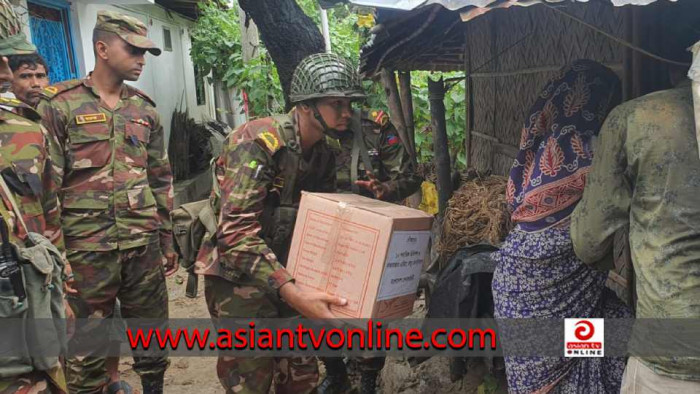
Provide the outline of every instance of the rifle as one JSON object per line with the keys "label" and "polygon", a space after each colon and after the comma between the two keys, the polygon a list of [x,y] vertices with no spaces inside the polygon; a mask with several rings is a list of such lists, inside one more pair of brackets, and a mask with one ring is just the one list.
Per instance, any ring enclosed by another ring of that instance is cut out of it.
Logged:
{"label": "rifle", "polygon": [[10,242],[9,232],[5,220],[0,220],[0,236],[2,240],[2,244],[0,247],[0,289],[5,290],[9,283],[15,295],[21,303],[26,297],[26,293],[22,277],[22,273],[16,253]]}

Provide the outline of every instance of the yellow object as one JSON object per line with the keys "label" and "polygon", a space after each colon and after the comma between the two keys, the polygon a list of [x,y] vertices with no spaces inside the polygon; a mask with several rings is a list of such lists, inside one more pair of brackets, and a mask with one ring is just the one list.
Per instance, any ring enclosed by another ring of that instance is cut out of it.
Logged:
{"label": "yellow object", "polygon": [[428,181],[424,181],[421,186],[422,196],[422,200],[419,206],[419,209],[429,214],[434,215],[438,213],[438,199],[436,187],[433,183]]}
{"label": "yellow object", "polygon": [[266,132],[261,133],[260,136],[261,138],[271,152],[276,152],[279,147],[280,147],[280,143],[278,139],[275,135],[270,132]]}
{"label": "yellow object", "polygon": [[372,28],[375,24],[374,14],[368,13],[370,14],[359,14],[358,16],[357,25],[360,27]]}

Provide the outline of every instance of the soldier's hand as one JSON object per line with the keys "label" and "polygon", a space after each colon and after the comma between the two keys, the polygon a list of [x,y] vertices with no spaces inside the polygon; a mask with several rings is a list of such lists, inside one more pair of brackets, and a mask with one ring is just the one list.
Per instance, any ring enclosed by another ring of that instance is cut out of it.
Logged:
{"label": "soldier's hand", "polygon": [[178,254],[173,252],[169,252],[164,254],[163,260],[163,264],[165,268],[165,276],[168,277],[172,275],[177,271],[179,267],[178,262]]}
{"label": "soldier's hand", "polygon": [[74,313],[67,300],[64,299],[64,304],[66,320],[66,328],[67,336],[69,339],[74,335],[75,329],[75,323],[76,317]]}
{"label": "soldier's hand", "polygon": [[288,282],[280,287],[279,292],[280,296],[292,307],[305,317],[311,319],[337,319],[338,317],[333,314],[330,309],[330,305],[343,306],[347,304],[347,300],[342,298],[325,293],[312,291],[306,291],[301,289],[292,282]]}
{"label": "soldier's hand", "polygon": [[369,180],[365,181],[359,180],[355,182],[358,186],[362,187],[368,190],[374,194],[375,198],[379,199],[383,199],[388,195],[389,189],[386,184],[379,181],[371,172],[367,171],[366,173]]}
{"label": "soldier's hand", "polygon": [[63,277],[64,289],[64,294],[76,294],[78,291],[72,287],[75,280],[70,263],[66,263],[64,267]]}

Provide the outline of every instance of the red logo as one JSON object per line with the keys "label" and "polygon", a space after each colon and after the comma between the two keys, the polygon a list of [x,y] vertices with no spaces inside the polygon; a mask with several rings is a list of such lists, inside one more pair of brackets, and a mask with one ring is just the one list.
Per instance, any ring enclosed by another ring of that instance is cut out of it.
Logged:
{"label": "red logo", "polygon": [[576,328],[574,332],[577,339],[582,341],[586,341],[592,338],[595,332],[595,328],[591,322],[587,320],[582,320],[575,324]]}
{"label": "red logo", "polygon": [[571,318],[565,318],[565,348],[564,346],[565,357],[604,357],[604,319],[600,318],[589,318],[585,319]]}

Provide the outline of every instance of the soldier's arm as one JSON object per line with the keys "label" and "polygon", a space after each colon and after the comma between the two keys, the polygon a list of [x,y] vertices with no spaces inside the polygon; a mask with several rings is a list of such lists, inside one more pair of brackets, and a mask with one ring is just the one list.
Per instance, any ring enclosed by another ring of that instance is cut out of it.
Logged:
{"label": "soldier's arm", "polygon": [[414,194],[420,187],[423,180],[416,172],[412,161],[409,154],[404,147],[396,130],[390,122],[382,131],[380,146],[380,157],[383,165],[389,175],[389,180],[384,182],[389,190],[389,194],[384,199],[388,201],[400,201]]}
{"label": "soldier's arm", "polygon": [[273,158],[257,142],[246,141],[226,149],[224,164],[224,177],[221,187],[221,209],[217,234],[217,244],[223,276],[229,280],[246,280],[261,288],[277,292],[281,286],[292,280],[291,276],[281,265],[272,251],[259,235],[262,229],[260,221],[266,196],[275,176]]}
{"label": "soldier's arm", "polygon": [[154,117],[154,127],[151,132],[147,149],[148,155],[147,170],[147,174],[149,185],[154,195],[157,206],[157,212],[161,223],[159,232],[160,238],[160,243],[163,255],[175,255],[172,232],[172,226],[170,215],[173,205],[173,195],[172,174],[165,144],[165,140],[164,131],[157,112]]}
{"label": "soldier's arm", "polygon": [[45,165],[42,180],[43,187],[42,204],[44,215],[46,222],[46,236],[63,254],[65,250],[65,245],[60,220],[60,204],[58,196],[61,187],[59,183],[62,179],[62,174],[63,168],[61,163],[63,155],[55,142],[43,126],[41,127],[45,137],[48,156]]}
{"label": "soldier's arm", "polygon": [[43,176],[43,189],[42,204],[46,220],[47,238],[63,252],[65,247],[60,221],[60,205],[59,196],[62,185],[65,168],[65,163],[66,117],[59,107],[46,100],[42,100],[37,109],[42,116],[42,131],[45,135],[47,142],[48,158]]}

